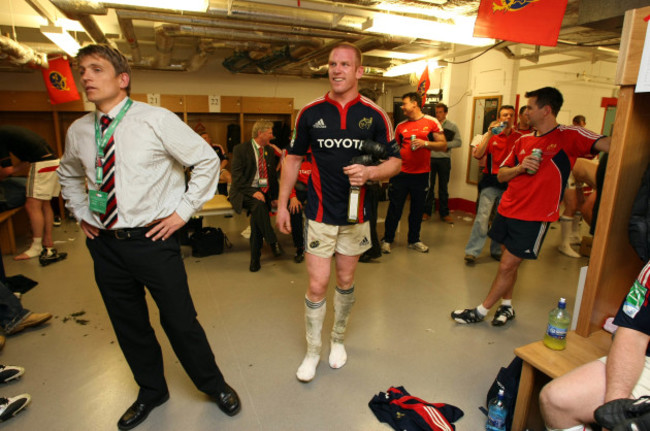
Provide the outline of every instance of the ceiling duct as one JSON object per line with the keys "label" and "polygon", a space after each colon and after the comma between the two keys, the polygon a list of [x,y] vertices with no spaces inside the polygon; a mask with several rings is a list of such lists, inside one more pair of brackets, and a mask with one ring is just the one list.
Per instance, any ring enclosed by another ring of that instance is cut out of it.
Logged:
{"label": "ceiling duct", "polygon": [[8,37],[0,35],[0,52],[2,57],[7,57],[10,62],[17,65],[25,65],[41,67],[46,69],[49,67],[48,62],[47,55],[43,53],[38,53],[33,49],[14,40]]}
{"label": "ceiling duct", "polygon": [[311,28],[299,27],[294,23],[289,24],[271,23],[262,24],[258,22],[254,23],[211,17],[204,17],[185,15],[176,15],[168,13],[150,12],[131,10],[117,10],[116,13],[119,19],[126,20],[140,20],[161,22],[174,24],[237,30],[269,32],[270,33],[290,34],[310,37],[331,38],[345,38],[351,40],[361,39],[363,36],[359,34],[330,30],[319,30]]}
{"label": "ceiling duct", "polygon": [[252,41],[283,44],[308,45],[317,48],[323,45],[322,40],[314,38],[308,38],[297,36],[292,36],[270,33],[258,32],[236,31],[214,28],[169,24],[162,24],[159,26],[163,29],[167,36],[173,37],[184,36],[194,36],[221,40],[242,41]]}
{"label": "ceiling duct", "polygon": [[157,55],[155,65],[159,67],[166,67],[171,64],[172,52],[174,45],[174,39],[168,35],[165,28],[166,24],[157,24],[154,26]]}
{"label": "ceiling duct", "polygon": [[234,73],[242,72],[245,69],[253,64],[253,60],[249,56],[248,52],[238,52],[223,61],[222,64],[226,69]]}
{"label": "ceiling duct", "polygon": [[50,0],[68,19],[77,20],[95,43],[104,43],[109,44],[108,40],[91,15],[107,15],[108,10],[100,4],[95,2],[84,0]]}
{"label": "ceiling duct", "polygon": [[118,21],[123,35],[129,45],[131,51],[132,59],[133,63],[139,63],[142,61],[142,57],[139,46],[133,23],[130,19],[123,19],[118,16]]}

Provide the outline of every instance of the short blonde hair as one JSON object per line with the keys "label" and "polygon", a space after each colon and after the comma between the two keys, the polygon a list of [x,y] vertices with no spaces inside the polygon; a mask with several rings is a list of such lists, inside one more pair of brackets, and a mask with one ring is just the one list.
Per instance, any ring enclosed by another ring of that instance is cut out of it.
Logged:
{"label": "short blonde hair", "polygon": [[347,42],[341,42],[337,44],[331,49],[330,53],[331,55],[331,52],[337,49],[343,48],[351,50],[355,53],[355,57],[356,61],[357,62],[356,67],[358,67],[362,66],[362,52],[359,47],[351,43]]}
{"label": "short blonde hair", "polygon": [[252,130],[252,138],[257,138],[260,133],[273,128],[273,124],[271,121],[265,120],[259,120],[254,123]]}

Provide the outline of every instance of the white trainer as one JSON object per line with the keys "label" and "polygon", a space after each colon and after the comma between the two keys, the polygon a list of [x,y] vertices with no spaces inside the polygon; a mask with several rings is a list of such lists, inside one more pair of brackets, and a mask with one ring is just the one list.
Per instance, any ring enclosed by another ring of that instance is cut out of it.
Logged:
{"label": "white trainer", "polygon": [[381,250],[383,254],[390,254],[391,252],[391,244],[386,242],[382,240],[381,243]]}
{"label": "white trainer", "polygon": [[408,248],[411,249],[415,250],[422,253],[426,253],[429,251],[429,247],[423,243],[421,242],[415,242],[417,243],[408,244]]}

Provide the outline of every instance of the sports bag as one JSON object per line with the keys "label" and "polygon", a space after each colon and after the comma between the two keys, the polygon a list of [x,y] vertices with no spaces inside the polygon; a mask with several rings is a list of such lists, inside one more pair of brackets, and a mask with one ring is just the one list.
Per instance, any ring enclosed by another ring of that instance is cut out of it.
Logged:
{"label": "sports bag", "polygon": [[190,238],[190,244],[192,248],[192,257],[204,257],[217,254],[221,254],[224,250],[224,246],[232,247],[232,245],[225,234],[220,228],[206,227],[192,234]]}

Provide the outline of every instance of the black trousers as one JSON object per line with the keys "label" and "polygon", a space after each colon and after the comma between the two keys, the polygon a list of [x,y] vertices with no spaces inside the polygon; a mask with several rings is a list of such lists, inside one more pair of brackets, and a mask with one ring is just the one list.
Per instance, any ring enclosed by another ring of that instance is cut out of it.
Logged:
{"label": "black trousers", "polygon": [[381,247],[379,241],[377,230],[378,206],[381,193],[381,185],[378,183],[371,183],[366,185],[366,199],[368,200],[367,213],[367,219],[370,223],[371,239],[371,248],[364,253],[373,258],[381,257]]}
{"label": "black trousers", "polygon": [[149,320],[149,314],[145,297],[145,285],[159,309],[161,324],[178,359],[197,388],[208,395],[215,395],[225,390],[225,381],[218,367],[204,331],[198,320],[189,290],[186,273],[182,260],[179,243],[175,236],[165,241],[153,241],[142,234],[132,239],[118,239],[111,236],[101,235],[92,240],[87,239],[87,246],[94,261],[95,277],[120,346],[140,388],[138,398],[139,402],[152,402],[168,392],[164,373],[161,349]]}
{"label": "black trousers", "polygon": [[431,158],[430,161],[431,172],[430,172],[428,192],[427,192],[424,211],[426,214],[431,215],[434,211],[435,195],[434,191],[436,180],[436,175],[438,178],[438,197],[439,201],[438,206],[440,217],[445,217],[449,215],[448,201],[449,197],[448,190],[448,185],[450,177],[451,166],[451,162],[450,158]]}
{"label": "black trousers", "polygon": [[407,196],[410,195],[411,201],[408,222],[409,227],[408,232],[408,243],[412,244],[420,241],[420,234],[428,177],[428,173],[412,174],[407,174],[402,172],[391,179],[389,183],[389,205],[385,222],[385,227],[384,240],[391,244],[394,240],[396,231]]}
{"label": "black trousers", "polygon": [[259,258],[261,254],[261,250],[264,239],[269,244],[277,243],[277,238],[271,224],[269,213],[271,206],[267,195],[265,203],[251,196],[244,196],[243,203],[243,208],[247,209],[250,213],[251,237],[250,235],[251,257]]}

